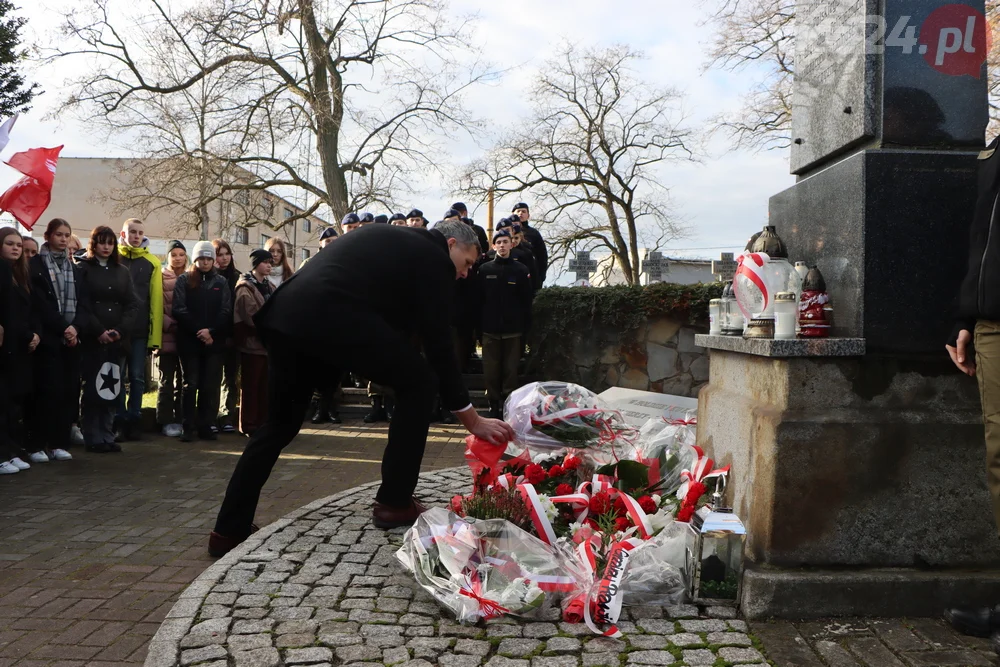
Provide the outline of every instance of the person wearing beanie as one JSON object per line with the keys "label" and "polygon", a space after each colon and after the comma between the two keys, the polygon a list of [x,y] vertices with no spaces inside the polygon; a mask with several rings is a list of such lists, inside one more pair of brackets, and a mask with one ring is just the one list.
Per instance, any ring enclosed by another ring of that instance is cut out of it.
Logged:
{"label": "person wearing beanie", "polygon": [[499,447],[515,437],[509,424],[480,417],[472,405],[450,341],[450,324],[455,280],[464,277],[482,254],[475,233],[463,223],[443,222],[430,230],[399,229],[388,225],[374,225],[360,234],[349,234],[323,251],[299,274],[271,296],[254,319],[269,355],[268,414],[264,425],[251,437],[236,465],[208,544],[209,554],[218,558],[233,549],[250,535],[260,493],[282,451],[300,432],[318,379],[350,372],[370,378],[395,391],[395,409],[381,468],[382,481],[370,513],[375,527],[385,530],[412,524],[426,508],[413,497],[426,447],[433,400],[438,389],[448,410],[456,415],[468,432]]}
{"label": "person wearing beanie", "polygon": [[227,282],[215,267],[216,252],[213,244],[207,241],[199,241],[192,251],[193,265],[186,275],[176,281],[173,300],[173,316],[178,326],[177,343],[184,380],[182,442],[191,442],[197,437],[208,440],[216,440],[217,436],[211,427],[215,422],[218,415],[226,338],[231,334],[233,298]]}
{"label": "person wearing beanie", "polygon": [[530,322],[533,288],[530,273],[524,265],[511,258],[512,238],[508,227],[496,231],[493,236],[494,259],[482,265],[479,270],[477,286],[481,311],[483,369],[491,417],[500,418],[503,404],[510,392],[518,387],[518,364],[522,350],[522,336]]}
{"label": "person wearing beanie", "polygon": [[393,213],[389,218],[388,223],[394,226],[406,226],[406,216],[401,213]]}
{"label": "person wearing beanie", "polygon": [[548,250],[544,240],[538,229],[529,225],[530,213],[527,203],[519,202],[514,206],[513,214],[517,216],[521,225],[525,240],[530,244],[530,249],[536,259],[536,270],[533,274],[537,286],[542,286],[546,280],[549,260]]}
{"label": "person wearing beanie", "polygon": [[388,215],[381,214],[374,217],[374,223],[379,224],[388,224]]}
{"label": "person wearing beanie", "polygon": [[343,219],[341,225],[343,233],[344,234],[354,231],[361,227],[361,218],[355,213],[348,213]]}
{"label": "person wearing beanie", "polygon": [[233,309],[234,335],[241,358],[240,394],[241,392],[239,431],[248,437],[263,424],[266,415],[267,357],[265,348],[257,333],[253,318],[273,292],[273,288],[267,277],[272,269],[270,253],[262,248],[250,252],[251,271],[242,275],[237,284]]}
{"label": "person wearing beanie", "polygon": [[117,415],[118,441],[135,440],[141,438],[141,406],[146,384],[145,371],[149,351],[159,348],[162,342],[163,286],[160,260],[149,251],[149,240],[145,237],[143,220],[131,218],[124,221],[120,234],[119,247],[120,263],[129,271],[139,302],[139,309],[129,332],[124,332],[130,343],[125,349],[125,365],[123,373],[127,379],[127,391],[120,391]]}
{"label": "person wearing beanie", "polygon": [[186,248],[180,240],[171,240],[167,246],[167,262],[162,270],[163,292],[163,331],[160,349],[153,352],[157,359],[159,378],[156,411],[157,422],[166,437],[179,437],[182,433],[183,379],[176,343],[177,323],[173,316],[173,298],[177,280],[182,279],[188,267],[188,257]]}

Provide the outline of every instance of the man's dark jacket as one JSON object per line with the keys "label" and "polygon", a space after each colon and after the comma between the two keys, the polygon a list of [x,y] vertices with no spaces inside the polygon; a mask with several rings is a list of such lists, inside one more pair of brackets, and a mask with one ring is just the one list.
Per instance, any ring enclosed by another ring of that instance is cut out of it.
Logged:
{"label": "man's dark jacket", "polygon": [[533,292],[532,280],[527,268],[522,264],[509,257],[499,257],[482,265],[479,270],[478,281],[481,297],[482,329],[485,334],[523,334],[529,329]]}
{"label": "man's dark jacket", "polygon": [[972,225],[969,252],[968,269],[960,290],[958,308],[958,321],[951,337],[952,345],[961,329],[973,330],[978,319],[1000,321],[1000,136],[982,153],[978,173],[978,193]]}
{"label": "man's dark jacket", "polygon": [[365,331],[342,331],[341,313],[348,312],[376,315],[404,336],[418,335],[431,366],[438,377],[443,403],[448,410],[462,410],[470,404],[469,394],[464,386],[455,353],[451,328],[456,272],[444,237],[437,231],[384,225],[369,225],[343,236],[326,248],[281,285],[253,319],[266,344],[268,332],[275,332],[315,349],[350,351],[350,341],[366,335]]}
{"label": "man's dark jacket", "polygon": [[535,277],[537,277],[537,283],[540,287],[544,282],[546,278],[549,258],[545,243],[540,233],[537,228],[529,226],[529,222],[522,222],[521,225],[525,239],[530,243],[535,260]]}

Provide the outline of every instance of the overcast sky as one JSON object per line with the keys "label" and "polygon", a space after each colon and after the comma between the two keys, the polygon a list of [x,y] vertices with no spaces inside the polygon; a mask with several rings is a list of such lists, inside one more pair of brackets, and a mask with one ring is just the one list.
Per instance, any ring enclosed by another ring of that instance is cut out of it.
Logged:
{"label": "overcast sky", "polygon": [[[479,14],[478,30],[470,46],[502,68],[518,66],[495,85],[481,87],[468,100],[475,113],[497,128],[528,111],[521,97],[533,75],[563,39],[586,45],[625,43],[644,51],[649,57],[642,65],[641,77],[654,84],[678,87],[685,95],[691,126],[701,127],[709,116],[736,107],[752,73],[703,72],[705,47],[710,37],[709,29],[700,25],[705,12],[689,0],[632,0],[627,3],[610,3],[603,0],[510,0],[500,3],[477,0],[451,0],[456,14]],[[788,172],[787,150],[758,153],[730,151],[721,137],[708,144],[709,153],[701,163],[672,167],[664,171],[664,184],[670,188],[675,211],[691,228],[690,236],[663,250],[670,256],[717,258],[721,251],[740,251],[748,236],[767,222],[767,198],[794,183]],[[62,156],[100,156],[123,153],[120,149],[110,150],[73,119],[44,120],[61,96],[64,73],[41,68],[35,75],[46,91],[32,111],[19,120],[3,158],[26,147],[65,145]],[[23,4],[32,34],[48,33],[58,26],[57,8],[62,0]],[[454,196],[439,184],[428,184],[421,201],[412,202],[431,216],[443,212]],[[468,140],[454,142],[449,159],[457,166],[477,157],[482,149]],[[0,187],[6,187],[19,176],[5,165],[0,168]],[[506,215],[514,199],[498,204],[498,215]],[[484,210],[477,214],[485,222]]]}

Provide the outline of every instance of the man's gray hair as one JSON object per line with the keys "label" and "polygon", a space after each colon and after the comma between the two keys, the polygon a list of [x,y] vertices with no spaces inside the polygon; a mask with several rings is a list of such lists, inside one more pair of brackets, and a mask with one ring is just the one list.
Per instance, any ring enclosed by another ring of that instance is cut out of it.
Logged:
{"label": "man's gray hair", "polygon": [[439,221],[431,228],[441,233],[447,239],[454,238],[458,244],[464,247],[475,246],[480,252],[484,251],[481,247],[476,233],[472,226],[460,221]]}

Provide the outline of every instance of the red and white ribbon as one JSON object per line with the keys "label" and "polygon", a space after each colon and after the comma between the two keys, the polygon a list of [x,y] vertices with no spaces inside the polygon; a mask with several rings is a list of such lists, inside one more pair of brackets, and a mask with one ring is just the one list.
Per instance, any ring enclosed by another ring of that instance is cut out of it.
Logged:
{"label": "red and white ribbon", "polygon": [[[631,552],[643,544],[642,539],[630,538],[615,544],[610,551],[605,571],[597,587],[596,598],[587,600],[584,605],[584,619],[589,629],[598,634],[608,637],[616,638],[622,635],[616,624],[619,618],[624,594],[622,583],[627,570]],[[591,602],[595,609],[595,613],[591,615]],[[599,629],[601,625],[607,626],[606,630]]]}
{"label": "red and white ribbon", "polygon": [[686,469],[681,472],[681,478],[684,480],[677,492],[677,498],[683,500],[686,498],[689,487],[692,482],[703,482],[708,479],[727,475],[730,470],[729,464],[723,468],[713,469],[714,461],[706,456],[703,450],[698,445],[690,445],[697,455],[691,470]]}
{"label": "red and white ribbon", "polygon": [[553,528],[542,506],[538,495],[533,485],[527,483],[523,484],[518,484],[517,488],[526,504],[538,537],[547,544],[555,544],[557,539]]}
{"label": "red and white ribbon", "polygon": [[[740,281],[735,279],[743,274],[763,293],[764,303],[763,309],[766,310],[770,300],[770,295],[767,287],[763,269],[770,258],[766,253],[754,253],[744,252],[738,259],[738,267],[734,275],[733,287],[738,293]],[[748,322],[756,313],[745,312],[740,304],[741,311]]]}
{"label": "red and white ribbon", "polygon": [[472,569],[465,577],[467,583],[460,588],[459,593],[477,601],[479,605],[478,612],[481,617],[487,620],[509,614],[510,610],[504,607],[497,602],[483,595],[482,582],[476,570]]}

